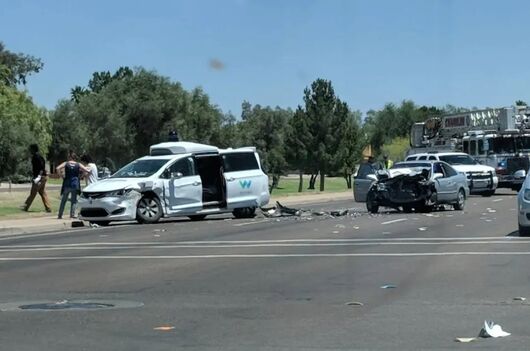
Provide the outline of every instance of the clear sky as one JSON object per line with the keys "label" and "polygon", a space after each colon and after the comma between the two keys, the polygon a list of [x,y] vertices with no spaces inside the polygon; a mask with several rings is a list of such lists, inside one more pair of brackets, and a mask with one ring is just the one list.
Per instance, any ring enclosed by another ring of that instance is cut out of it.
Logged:
{"label": "clear sky", "polygon": [[[352,107],[363,111],[382,107],[384,103],[412,99],[418,104],[470,106],[502,106],[530,98],[530,61],[529,28],[530,1],[444,0],[297,1],[293,0],[129,1],[96,0],[84,1],[0,0],[0,39],[10,51],[29,53],[41,58],[46,63],[42,72],[30,78],[27,87],[35,102],[52,109],[59,99],[67,97],[73,85],[86,85],[93,71],[114,70],[121,66],[142,66],[181,82],[185,88],[202,87],[222,110],[239,116],[243,99],[255,104],[296,108],[302,101],[303,89],[318,77],[332,80],[336,93]],[[211,60],[218,60],[217,67],[212,67]]]}

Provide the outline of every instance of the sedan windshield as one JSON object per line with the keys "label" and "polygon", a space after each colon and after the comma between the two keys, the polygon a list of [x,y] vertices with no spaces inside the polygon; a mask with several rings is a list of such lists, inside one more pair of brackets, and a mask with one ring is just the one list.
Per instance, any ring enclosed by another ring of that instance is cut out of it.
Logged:
{"label": "sedan windshield", "polygon": [[113,175],[112,178],[134,178],[147,177],[152,175],[169,161],[165,159],[150,159],[148,160],[137,160],[130,163],[122,168]]}
{"label": "sedan windshield", "polygon": [[473,165],[477,164],[476,160],[474,160],[471,156],[467,155],[445,155],[443,156],[439,156],[439,159],[448,163],[451,165]]}

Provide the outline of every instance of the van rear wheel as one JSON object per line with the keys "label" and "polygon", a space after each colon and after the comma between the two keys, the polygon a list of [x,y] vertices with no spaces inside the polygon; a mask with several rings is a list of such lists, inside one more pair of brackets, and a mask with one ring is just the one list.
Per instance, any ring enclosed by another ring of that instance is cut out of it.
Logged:
{"label": "van rear wheel", "polygon": [[238,208],[233,210],[233,213],[234,217],[239,218],[251,218],[255,217],[255,213],[256,209],[255,207],[246,207],[244,208]]}

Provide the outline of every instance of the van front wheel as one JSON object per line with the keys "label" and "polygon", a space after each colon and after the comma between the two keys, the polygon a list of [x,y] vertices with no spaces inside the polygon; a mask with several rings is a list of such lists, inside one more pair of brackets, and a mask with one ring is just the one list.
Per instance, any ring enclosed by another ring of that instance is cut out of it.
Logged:
{"label": "van front wheel", "polygon": [[234,217],[239,218],[251,218],[255,217],[255,213],[256,209],[255,207],[246,207],[244,208],[238,208],[233,210],[233,213]]}
{"label": "van front wheel", "polygon": [[137,206],[137,221],[140,223],[150,224],[158,222],[162,215],[162,207],[159,199],[154,196],[147,195],[142,197]]}

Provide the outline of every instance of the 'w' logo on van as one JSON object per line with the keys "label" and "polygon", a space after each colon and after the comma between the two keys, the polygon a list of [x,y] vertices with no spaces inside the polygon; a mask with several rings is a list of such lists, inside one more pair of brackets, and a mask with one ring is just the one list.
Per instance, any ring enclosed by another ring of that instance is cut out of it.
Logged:
{"label": "'w' logo on van", "polygon": [[239,183],[242,189],[246,189],[250,188],[251,184],[251,180],[240,180]]}

